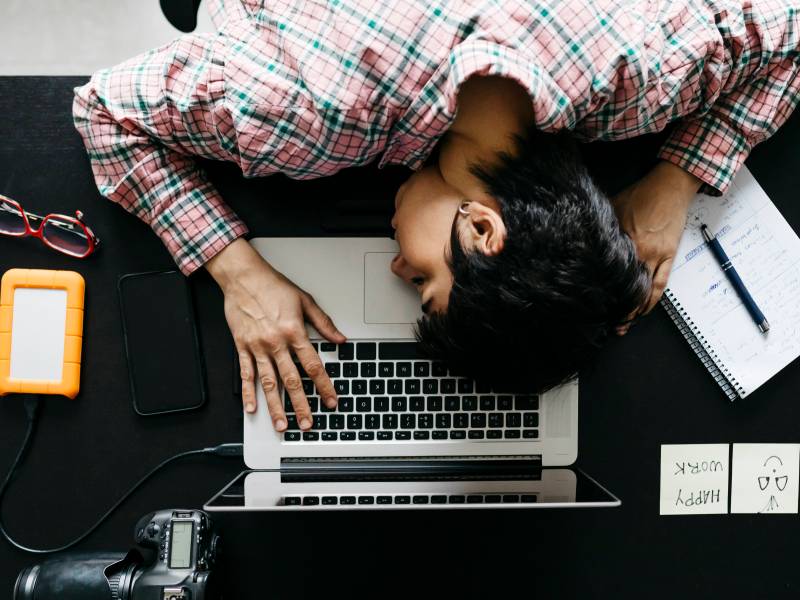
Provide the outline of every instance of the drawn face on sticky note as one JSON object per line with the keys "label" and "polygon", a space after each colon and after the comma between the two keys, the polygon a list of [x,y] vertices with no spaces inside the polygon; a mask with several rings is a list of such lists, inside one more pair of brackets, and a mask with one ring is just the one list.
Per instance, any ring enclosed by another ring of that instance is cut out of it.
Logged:
{"label": "drawn face on sticky note", "polygon": [[798,513],[798,472],[800,468],[800,444],[734,444],[732,470],[731,503],[731,512],[740,513]]}
{"label": "drawn face on sticky note", "polygon": [[766,499],[766,503],[761,512],[771,512],[778,509],[780,505],[776,496],[780,497],[785,490],[788,482],[789,477],[784,470],[784,465],[782,460],[779,456],[773,455],[766,459],[763,466],[762,473],[757,478],[759,487]]}

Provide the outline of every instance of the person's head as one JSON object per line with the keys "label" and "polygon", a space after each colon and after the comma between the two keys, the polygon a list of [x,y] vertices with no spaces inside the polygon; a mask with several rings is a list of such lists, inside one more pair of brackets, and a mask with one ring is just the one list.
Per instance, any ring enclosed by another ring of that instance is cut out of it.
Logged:
{"label": "person's head", "polygon": [[633,243],[621,229],[608,198],[593,183],[567,133],[545,134],[532,129],[516,138],[517,150],[514,154],[500,153],[494,166],[470,164],[470,171],[485,186],[480,199],[463,204],[468,200],[444,180],[435,165],[418,171],[397,191],[394,224],[400,251],[392,264],[393,272],[419,289],[426,314],[417,324],[417,337],[427,354],[447,361],[456,370],[501,387],[542,391],[572,378],[649,294],[650,280],[646,267],[637,257]]}

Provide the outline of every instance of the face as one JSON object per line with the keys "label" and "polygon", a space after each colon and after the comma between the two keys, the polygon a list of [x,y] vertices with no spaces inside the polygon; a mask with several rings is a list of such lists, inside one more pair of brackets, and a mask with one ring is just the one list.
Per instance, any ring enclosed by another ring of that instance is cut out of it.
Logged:
{"label": "face", "polygon": [[395,200],[396,209],[392,224],[400,250],[390,265],[393,273],[419,290],[424,312],[446,311],[453,276],[446,262],[446,255],[449,251],[451,230],[459,205],[466,200],[456,189],[446,183],[436,166],[430,166],[416,172],[398,189]]}

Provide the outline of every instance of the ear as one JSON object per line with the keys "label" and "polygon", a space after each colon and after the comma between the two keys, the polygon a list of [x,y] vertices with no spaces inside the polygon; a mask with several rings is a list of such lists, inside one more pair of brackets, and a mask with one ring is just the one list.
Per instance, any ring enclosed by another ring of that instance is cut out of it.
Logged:
{"label": "ear", "polygon": [[466,208],[468,214],[463,215],[466,230],[462,239],[469,240],[472,247],[487,256],[495,256],[503,250],[507,232],[504,222],[499,212],[494,208],[480,202],[472,201]]}

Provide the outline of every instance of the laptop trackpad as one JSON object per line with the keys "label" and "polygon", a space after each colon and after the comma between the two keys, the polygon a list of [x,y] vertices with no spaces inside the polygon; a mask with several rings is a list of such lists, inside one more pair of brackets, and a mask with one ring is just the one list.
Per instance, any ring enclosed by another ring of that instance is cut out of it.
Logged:
{"label": "laptop trackpad", "polygon": [[364,322],[368,324],[413,324],[422,315],[420,307],[420,298],[418,292],[412,287],[393,274],[390,269],[390,263],[396,254],[384,252],[364,253],[364,280],[365,299]]}

